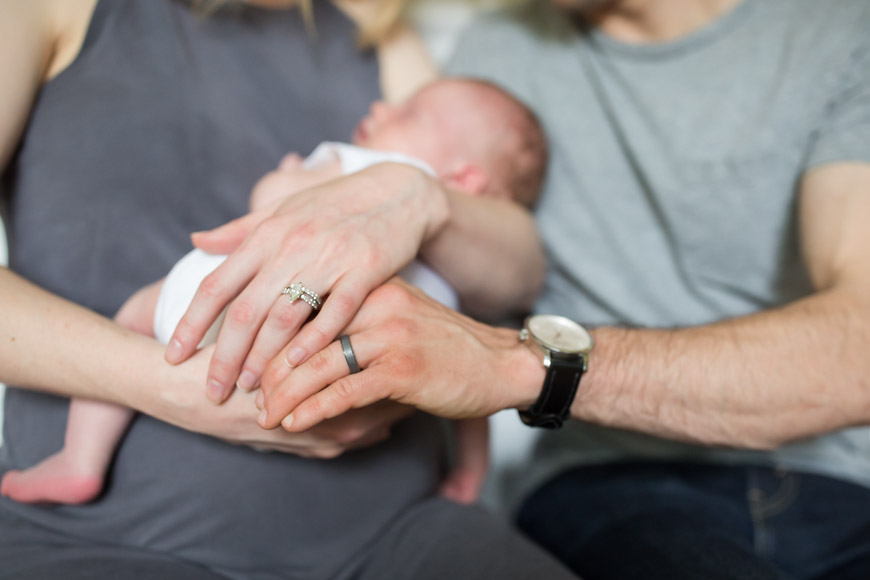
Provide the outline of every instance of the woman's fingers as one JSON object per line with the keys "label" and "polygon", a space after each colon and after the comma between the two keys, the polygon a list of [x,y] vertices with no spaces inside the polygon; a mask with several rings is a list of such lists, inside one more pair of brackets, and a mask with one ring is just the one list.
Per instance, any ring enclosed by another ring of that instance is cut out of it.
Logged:
{"label": "woman's fingers", "polygon": [[253,279],[259,269],[259,263],[248,259],[240,252],[232,255],[203,280],[186,312],[178,324],[168,344],[165,357],[170,364],[177,364],[189,358],[195,351],[208,329],[221,313],[226,305]]}
{"label": "woman's fingers", "polygon": [[228,254],[236,250],[259,224],[273,212],[264,210],[250,213],[212,230],[192,234],[191,239],[194,246],[208,253],[215,254]]}
{"label": "woman's fingers", "polygon": [[302,324],[311,316],[311,307],[301,299],[292,304],[287,300],[279,299],[272,308],[265,322],[259,332],[244,364],[237,385],[244,390],[250,390],[258,384],[267,365],[282,349],[286,348],[284,359],[293,367],[308,358],[308,353],[316,352],[326,347],[349,322],[358,310],[361,296],[365,293],[350,275],[335,283],[332,293],[325,300],[321,309],[303,328]]}
{"label": "woman's fingers", "polygon": [[[286,357],[296,365],[331,342],[349,322],[367,294],[414,257],[427,232],[433,231],[430,216],[443,214],[442,203],[430,195],[417,169],[408,183],[408,169],[394,169],[376,180],[374,168],[287,197],[278,210],[254,229],[221,267],[205,279],[177,328],[165,355],[174,364],[189,357],[220,312],[231,301],[209,372],[207,391],[213,401],[223,401],[239,380],[245,360],[251,360],[241,386],[252,387],[263,360],[296,321],[266,325],[263,340],[254,342],[283,286],[299,280],[324,296],[324,306],[293,344]],[[196,237],[197,245],[212,250],[228,250],[249,232],[257,218],[250,216]],[[384,187],[385,179],[395,171],[403,175],[394,188]],[[249,357],[255,343],[262,347]],[[302,277],[289,278],[296,272]]]}
{"label": "woman's fingers", "polygon": [[[421,306],[425,309],[431,300],[420,301],[421,293],[397,278],[374,290],[346,329],[355,358],[362,371],[348,377],[350,369],[341,345],[337,340],[296,367],[286,360],[292,345],[270,363],[262,384],[265,409],[261,416],[261,426],[271,428],[281,423],[295,431],[300,431],[325,419],[335,417],[352,408],[360,408],[383,399],[395,398],[400,394],[396,391],[420,369],[405,350],[411,348],[410,341],[424,337],[415,336],[416,325],[402,316]],[[313,404],[317,412],[300,423],[293,418],[285,418],[307,399],[308,410]]]}
{"label": "woman's fingers", "polygon": [[[178,325],[167,347],[165,358],[171,364],[178,364],[191,356],[208,330],[232,298],[253,279],[263,262],[250,255],[241,256],[241,251],[233,254],[201,283],[190,306]],[[215,254],[229,254],[239,248],[243,241],[269,214],[264,212],[255,212],[239,218],[211,231],[194,233],[191,237],[194,246],[208,253]]]}
{"label": "woman's fingers", "polygon": [[347,326],[359,309],[362,300],[371,288],[367,286],[363,280],[350,275],[342,278],[326,298],[321,309],[313,320],[304,326],[287,345],[285,358],[288,364],[295,366],[300,364],[308,358],[310,354],[322,350],[331,342],[336,339],[340,331]]}
{"label": "woman's fingers", "polygon": [[[242,366],[252,348],[255,338],[261,333],[264,322],[271,311],[277,306],[282,314],[286,313],[284,324],[289,324],[297,329],[311,313],[311,307],[304,299],[296,299],[289,311],[284,309],[280,303],[289,304],[290,299],[281,292],[289,283],[283,274],[280,266],[264,268],[229,307],[219,335],[214,355],[209,368],[207,391],[209,398],[214,402],[222,402],[232,391],[240,377]],[[267,348],[272,348],[275,343],[285,342],[290,337],[271,334],[266,337]],[[254,385],[259,376],[253,377]],[[246,376],[245,381],[251,381],[250,377]],[[284,344],[277,344],[279,349]]]}
{"label": "woman's fingers", "polygon": [[303,300],[297,300],[291,303],[289,297],[281,295],[275,302],[255,339],[252,347],[242,367],[241,373],[236,385],[243,390],[251,390],[259,384],[262,375],[268,364],[286,345],[312,313],[312,307]]}

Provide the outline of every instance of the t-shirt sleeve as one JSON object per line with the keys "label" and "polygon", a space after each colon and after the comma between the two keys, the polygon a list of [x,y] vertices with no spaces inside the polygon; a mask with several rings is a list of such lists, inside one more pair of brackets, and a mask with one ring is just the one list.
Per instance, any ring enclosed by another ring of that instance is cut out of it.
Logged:
{"label": "t-shirt sleeve", "polygon": [[847,63],[836,93],[832,96],[810,148],[807,165],[807,169],[826,164],[840,162],[870,162],[870,40],[865,40],[851,55]]}

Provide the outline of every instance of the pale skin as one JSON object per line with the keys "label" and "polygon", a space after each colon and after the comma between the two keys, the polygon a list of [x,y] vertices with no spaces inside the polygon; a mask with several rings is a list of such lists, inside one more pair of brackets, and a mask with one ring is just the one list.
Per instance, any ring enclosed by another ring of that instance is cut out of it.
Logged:
{"label": "pale skin", "polygon": [[[797,440],[870,423],[870,360],[865,356],[870,344],[870,228],[870,164],[844,162],[815,168],[801,177],[798,189],[800,243],[815,290],[814,294],[779,308],[698,327],[663,330],[637,330],[602,327],[592,331],[596,342],[587,376],[571,409],[572,418],[696,444],[770,450]],[[263,383],[268,414],[290,431],[301,432],[329,417],[388,398],[446,417],[481,417],[508,408],[527,409],[537,398],[545,375],[539,350],[518,340],[516,331],[489,327],[443,310],[396,280],[371,295],[349,327],[364,372],[349,377],[343,373],[335,344],[293,369],[277,360],[268,368]],[[596,3],[595,22],[609,34],[630,42],[651,42],[677,38],[716,18],[735,3],[663,1]]]}
{"label": "pale skin", "polygon": [[[0,298],[5,306],[0,325],[0,381],[25,388],[110,402],[129,407],[190,431],[208,434],[231,442],[318,457],[332,457],[387,430],[407,410],[383,404],[342,418],[326,427],[301,436],[259,429],[255,421],[259,412],[253,403],[254,395],[237,391],[218,408],[207,402],[201,391],[214,348],[203,349],[183,365],[172,366],[164,362],[162,346],[105,318],[40,289],[4,268],[0,269]],[[0,75],[4,80],[4,89],[0,95],[0,164],[6,166],[25,128],[29,111],[40,86],[67,68],[79,52],[96,0],[37,0],[33,2],[1,1],[0,6]],[[491,217],[492,200],[480,200],[446,191],[436,182],[421,176],[418,172],[388,166],[337,181],[318,191],[321,198],[353,192],[358,199],[361,192],[377,193],[379,200],[394,200],[379,215],[383,223],[398,224],[399,231],[413,232],[407,237],[432,247],[427,251],[449,264],[450,247],[461,249],[463,236],[472,235],[466,219],[478,213],[482,220],[502,219],[514,225],[510,234],[534,238],[534,225],[525,213],[507,203],[495,204],[497,218]],[[500,256],[504,233],[490,226],[489,250]],[[501,276],[520,278],[512,264],[499,271]],[[506,257],[483,261],[497,269],[508,262]],[[527,254],[531,262],[541,257],[538,247]],[[413,256],[417,250],[412,243],[401,253]],[[385,184],[390,194],[383,189],[373,190],[375,184]],[[348,262],[359,263],[358,254],[347,258]],[[482,287],[472,280],[464,289]],[[352,293],[351,299],[360,303],[363,296]],[[454,211],[458,207],[469,210],[460,216]],[[398,71],[389,78],[406,78]],[[378,53],[391,50],[385,46]]]}
{"label": "pale skin", "polygon": [[[480,108],[491,109],[506,106],[504,98],[492,103],[491,91],[463,81],[443,80],[427,85],[404,102],[396,104],[376,102],[355,133],[354,144],[376,150],[407,153],[427,162],[443,181],[470,195],[504,196],[507,188],[486,186],[496,181],[488,177],[489,154],[482,154],[495,132]],[[64,446],[59,452],[27,470],[7,472],[0,484],[0,493],[21,502],[86,503],[99,495],[111,460],[135,412],[131,409],[89,399],[74,398],[71,403]],[[442,492],[448,498],[461,503],[471,503],[476,500],[488,469],[487,424],[485,419],[456,422],[458,458],[455,466],[442,485]],[[343,174],[339,160],[306,169],[299,154],[288,154],[277,169],[261,179],[252,192],[250,206],[252,212],[272,211],[288,196],[336,179]],[[154,318],[163,280],[141,289],[129,299],[115,317],[115,321],[132,331],[154,337]],[[282,344],[268,345],[260,342],[254,345],[270,359],[281,349]],[[386,436],[387,431],[377,431],[359,444],[372,443]],[[287,311],[309,308],[301,302],[292,304],[285,300]],[[405,409],[397,408],[397,417],[405,414]],[[256,387],[254,383],[243,387],[249,391]]]}

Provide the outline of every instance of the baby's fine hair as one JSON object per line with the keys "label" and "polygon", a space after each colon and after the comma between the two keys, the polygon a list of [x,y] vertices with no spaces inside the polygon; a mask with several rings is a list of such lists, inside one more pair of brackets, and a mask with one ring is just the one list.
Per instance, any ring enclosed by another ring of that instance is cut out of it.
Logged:
{"label": "baby's fine hair", "polygon": [[495,172],[490,177],[494,182],[494,186],[504,188],[513,200],[527,207],[533,207],[536,203],[543,185],[548,163],[548,145],[544,130],[538,116],[525,104],[502,87],[490,81],[474,78],[460,77],[455,80],[472,84],[493,94],[503,101],[502,111],[493,117],[500,126],[493,127],[502,133],[494,143],[495,150],[492,154],[495,161]]}

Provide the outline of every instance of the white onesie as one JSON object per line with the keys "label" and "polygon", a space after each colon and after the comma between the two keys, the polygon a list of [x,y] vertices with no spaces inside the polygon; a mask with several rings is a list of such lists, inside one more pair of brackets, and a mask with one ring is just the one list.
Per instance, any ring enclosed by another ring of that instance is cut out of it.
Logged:
{"label": "white onesie", "polygon": [[[226,255],[210,255],[196,248],[176,263],[167,276],[162,287],[155,310],[154,321],[155,336],[161,343],[167,343],[193,298],[201,281],[226,259]],[[382,162],[396,162],[414,166],[435,177],[434,171],[426,163],[399,153],[376,151],[342,143],[324,142],[317,147],[302,164],[303,169],[313,169],[330,162],[340,161],[343,175],[353,173]],[[459,308],[456,294],[443,278],[419,261],[414,261],[398,273],[403,279],[419,288],[432,298],[453,309]],[[210,329],[202,343],[207,344],[215,341],[223,316],[220,317]]]}

